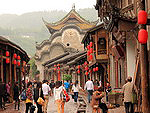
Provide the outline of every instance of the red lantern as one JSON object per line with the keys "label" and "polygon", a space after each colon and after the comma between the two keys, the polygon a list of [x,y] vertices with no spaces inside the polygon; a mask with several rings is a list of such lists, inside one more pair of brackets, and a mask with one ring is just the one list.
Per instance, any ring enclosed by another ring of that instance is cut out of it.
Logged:
{"label": "red lantern", "polygon": [[60,69],[60,67],[57,68]]}
{"label": "red lantern", "polygon": [[17,57],[17,54],[15,53],[14,52],[13,56],[16,60]]}
{"label": "red lantern", "polygon": [[87,47],[88,51],[90,49],[90,45],[88,45]]}
{"label": "red lantern", "polygon": [[17,63],[17,61],[15,60],[13,62],[15,66]]}
{"label": "red lantern", "polygon": [[93,55],[91,53],[90,58],[90,60],[93,60]]}
{"label": "red lantern", "polygon": [[80,69],[80,65],[78,65],[78,69]]}
{"label": "red lantern", "polygon": [[94,46],[93,45],[93,42],[90,42],[90,47]]}
{"label": "red lantern", "polygon": [[60,74],[60,71],[58,71],[58,74]]}
{"label": "red lantern", "polygon": [[53,66],[56,67],[56,65]]}
{"label": "red lantern", "polygon": [[85,65],[89,64],[85,61],[84,65]]}
{"label": "red lantern", "polygon": [[96,70],[94,67],[93,69],[94,73]]}
{"label": "red lantern", "polygon": [[58,68],[60,65],[61,64],[57,64]]}
{"label": "red lantern", "polygon": [[6,58],[6,62],[7,64],[10,63],[10,59],[8,58]]}
{"label": "red lantern", "polygon": [[147,22],[147,12],[143,10],[140,10],[138,13],[138,24],[146,24]]}
{"label": "red lantern", "polygon": [[78,70],[77,73],[80,74],[80,70]]}
{"label": "red lantern", "polygon": [[56,68],[54,68],[54,71],[56,71]]}
{"label": "red lantern", "polygon": [[87,54],[88,57],[90,55],[90,51],[88,49]]}
{"label": "red lantern", "polygon": [[138,39],[139,43],[143,44],[147,43],[148,38],[148,34],[147,30],[143,29],[141,29],[138,34]]}
{"label": "red lantern", "polygon": [[88,72],[86,72],[85,75],[88,75]]}
{"label": "red lantern", "polygon": [[17,59],[20,60],[21,59],[19,55],[18,55]]}
{"label": "red lantern", "polygon": [[6,56],[7,58],[10,54],[9,51],[6,51]]}
{"label": "red lantern", "polygon": [[90,53],[93,53],[93,48],[90,48]]}
{"label": "red lantern", "polygon": [[87,65],[85,68],[86,72],[88,69]]}
{"label": "red lantern", "polygon": [[98,67],[96,67],[95,70],[98,71]]}
{"label": "red lantern", "polygon": [[89,70],[90,73],[92,73],[92,70]]}
{"label": "red lantern", "polygon": [[19,62],[18,60],[17,65],[20,66],[20,61]]}

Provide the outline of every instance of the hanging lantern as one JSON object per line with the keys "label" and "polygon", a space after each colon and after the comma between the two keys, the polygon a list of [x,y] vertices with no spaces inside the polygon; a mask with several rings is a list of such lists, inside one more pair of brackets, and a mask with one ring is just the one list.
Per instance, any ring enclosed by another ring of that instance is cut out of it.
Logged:
{"label": "hanging lantern", "polygon": [[6,51],[6,57],[10,56],[10,55],[9,51]]}
{"label": "hanging lantern", "polygon": [[88,57],[90,55],[90,51],[88,49],[87,54]]}
{"label": "hanging lantern", "polygon": [[54,68],[54,71],[56,71],[56,68]]}
{"label": "hanging lantern", "polygon": [[96,67],[95,70],[98,71],[98,67]]}
{"label": "hanging lantern", "polygon": [[85,68],[86,72],[88,69],[87,65]]}
{"label": "hanging lantern", "polygon": [[6,62],[7,64],[10,63],[10,59],[8,58],[6,58]]}
{"label": "hanging lantern", "polygon": [[19,62],[18,60],[17,65],[20,66],[20,61]]}
{"label": "hanging lantern", "polygon": [[77,73],[80,74],[80,70],[78,70]]}
{"label": "hanging lantern", "polygon": [[61,64],[57,64],[58,68],[60,65]]}
{"label": "hanging lantern", "polygon": [[90,53],[93,53],[93,48],[90,48]]}
{"label": "hanging lantern", "polygon": [[88,45],[87,47],[88,51],[90,49],[90,45]]}
{"label": "hanging lantern", "polygon": [[147,22],[147,12],[143,10],[140,10],[138,13],[138,24],[146,24]]}
{"label": "hanging lantern", "polygon": [[19,55],[18,54],[17,58],[19,61],[21,59]]}
{"label": "hanging lantern", "polygon": [[92,73],[92,70],[89,70],[89,73]]}
{"label": "hanging lantern", "polygon": [[93,69],[94,73],[96,70],[94,67]]}
{"label": "hanging lantern", "polygon": [[15,53],[14,52],[13,56],[16,60],[17,57],[17,54]]}
{"label": "hanging lantern", "polygon": [[60,67],[57,68],[60,70]]}
{"label": "hanging lantern", "polygon": [[94,46],[93,45],[93,42],[90,42],[90,47]]}
{"label": "hanging lantern", "polygon": [[88,75],[88,72],[85,72],[85,75]]}
{"label": "hanging lantern", "polygon": [[143,44],[147,43],[148,38],[148,34],[147,30],[143,29],[141,29],[138,34],[138,39],[139,43]]}
{"label": "hanging lantern", "polygon": [[80,69],[80,65],[78,65],[78,69]]}
{"label": "hanging lantern", "polygon": [[15,60],[13,62],[15,66],[17,63],[17,61]]}
{"label": "hanging lantern", "polygon": [[93,55],[91,53],[90,58],[90,60],[93,60]]}
{"label": "hanging lantern", "polygon": [[53,66],[56,67],[56,65]]}
{"label": "hanging lantern", "polygon": [[60,74],[60,71],[58,71],[58,74]]}
{"label": "hanging lantern", "polygon": [[87,61],[85,61],[84,65],[88,65]]}

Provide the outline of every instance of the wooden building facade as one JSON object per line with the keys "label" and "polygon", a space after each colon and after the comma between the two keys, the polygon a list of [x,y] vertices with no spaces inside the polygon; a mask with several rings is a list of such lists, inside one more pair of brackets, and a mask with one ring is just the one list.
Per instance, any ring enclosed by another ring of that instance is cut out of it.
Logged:
{"label": "wooden building facade", "polygon": [[26,63],[28,63],[29,59],[29,58],[26,52],[20,47],[14,43],[5,38],[1,36],[0,37],[0,78],[1,78],[3,82],[7,84],[9,81],[11,84],[11,93],[12,95],[12,90],[15,82],[18,81],[21,87],[21,85],[22,78],[24,78],[26,67]]}

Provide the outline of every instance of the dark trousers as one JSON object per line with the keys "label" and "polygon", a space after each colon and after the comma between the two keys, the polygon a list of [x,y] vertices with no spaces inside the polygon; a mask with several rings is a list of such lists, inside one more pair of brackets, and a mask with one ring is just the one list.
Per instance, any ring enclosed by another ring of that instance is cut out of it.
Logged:
{"label": "dark trousers", "polygon": [[134,113],[134,111],[133,104],[130,102],[124,102],[125,106],[125,109],[126,113]]}
{"label": "dark trousers", "polygon": [[78,96],[78,92],[74,92],[74,102],[77,102]]}
{"label": "dark trousers", "polygon": [[42,110],[42,105],[41,105],[36,102],[37,107],[38,109],[37,108],[37,113],[43,113]]}
{"label": "dark trousers", "polygon": [[32,103],[26,103],[26,112],[24,113],[29,113],[27,112],[31,109]]}
{"label": "dark trousers", "polygon": [[18,103],[18,111],[20,107],[20,101],[18,97],[16,100],[15,98],[15,110]]}
{"label": "dark trousers", "polygon": [[0,108],[4,108],[5,110],[5,104],[6,100],[4,95],[0,95]]}
{"label": "dark trousers", "polygon": [[2,95],[0,95],[0,108],[2,108]]}

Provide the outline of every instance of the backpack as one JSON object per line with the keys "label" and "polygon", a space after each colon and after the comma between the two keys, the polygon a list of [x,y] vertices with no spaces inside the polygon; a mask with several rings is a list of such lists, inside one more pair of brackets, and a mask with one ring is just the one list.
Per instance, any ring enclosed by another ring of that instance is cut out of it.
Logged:
{"label": "backpack", "polygon": [[70,99],[70,97],[66,91],[67,90],[63,90],[63,101],[68,102]]}
{"label": "backpack", "polygon": [[26,94],[26,90],[23,90],[20,96],[22,101],[25,101],[27,98]]}

